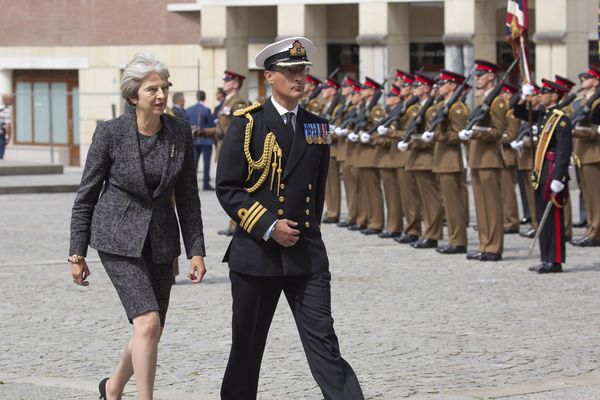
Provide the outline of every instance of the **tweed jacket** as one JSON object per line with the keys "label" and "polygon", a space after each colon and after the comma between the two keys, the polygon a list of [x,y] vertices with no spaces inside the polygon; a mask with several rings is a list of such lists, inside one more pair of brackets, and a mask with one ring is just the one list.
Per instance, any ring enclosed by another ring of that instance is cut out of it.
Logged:
{"label": "tweed jacket", "polygon": [[[328,127],[327,121],[299,107],[293,137],[286,127],[270,98],[263,105],[252,106],[243,111],[241,116],[235,117],[225,137],[219,158],[216,176],[216,194],[224,210],[237,224],[234,234],[223,260],[232,271],[255,276],[277,276],[302,275],[327,271],[329,265],[325,247],[321,237],[320,222],[323,210],[325,187],[330,154],[328,144],[308,143],[305,136],[308,124],[323,124]],[[264,240],[263,236],[277,219],[288,219],[299,223],[295,229],[300,231],[299,239],[293,247],[282,247],[272,239]],[[267,137],[273,138],[272,132],[281,151],[281,166],[278,157],[269,161],[266,166],[268,174],[261,185],[251,190],[263,174],[264,168],[254,170],[249,174],[249,156],[255,161],[262,157]],[[250,138],[245,152],[246,130],[251,118],[253,124]],[[280,178],[277,171],[281,168]]]}
{"label": "tweed jacket", "polygon": [[86,255],[88,246],[107,253],[131,257],[140,257],[147,237],[151,243],[153,262],[171,262],[181,253],[178,223],[172,201],[173,193],[188,259],[197,255],[204,256],[205,252],[200,205],[194,163],[193,142],[189,124],[182,119],[168,115],[161,115],[163,134],[157,145],[163,148],[159,150],[164,152],[164,163],[161,183],[152,194],[146,185],[138,143],[135,113],[128,113],[101,124],[96,128],[88,154],[80,185],[72,211],[70,249],[69,254]]}

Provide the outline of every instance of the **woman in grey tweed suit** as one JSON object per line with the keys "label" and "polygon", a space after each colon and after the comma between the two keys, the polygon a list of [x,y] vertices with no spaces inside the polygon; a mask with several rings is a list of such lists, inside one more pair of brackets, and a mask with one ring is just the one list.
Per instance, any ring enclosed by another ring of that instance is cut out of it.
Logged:
{"label": "woman in grey tweed suit", "polygon": [[85,260],[88,245],[98,250],[102,263],[118,294],[133,328],[133,335],[125,347],[121,360],[112,375],[99,383],[100,398],[108,400],[120,399],[125,385],[134,373],[139,399],[152,399],[157,359],[158,343],[164,326],[171,286],[172,262],[180,253],[179,228],[172,201],[173,192],[187,256],[191,259],[189,277],[193,283],[200,283],[206,271],[203,258],[205,253],[200,204],[194,162],[193,144],[190,126],[183,120],[164,114],[168,93],[168,68],[151,54],[140,53],[126,66],[121,83],[121,94],[136,110],[101,124],[97,128],[90,147],[80,186],[72,209],[70,252],[71,271],[75,284],[86,286],[90,272]]}

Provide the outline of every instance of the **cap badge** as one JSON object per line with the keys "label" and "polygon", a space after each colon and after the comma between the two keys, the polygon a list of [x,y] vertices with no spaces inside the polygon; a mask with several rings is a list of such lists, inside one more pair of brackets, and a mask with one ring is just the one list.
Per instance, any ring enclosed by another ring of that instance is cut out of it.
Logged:
{"label": "cap badge", "polygon": [[293,57],[306,57],[306,51],[304,47],[302,45],[300,41],[297,40],[293,42],[292,46],[289,50],[290,56]]}

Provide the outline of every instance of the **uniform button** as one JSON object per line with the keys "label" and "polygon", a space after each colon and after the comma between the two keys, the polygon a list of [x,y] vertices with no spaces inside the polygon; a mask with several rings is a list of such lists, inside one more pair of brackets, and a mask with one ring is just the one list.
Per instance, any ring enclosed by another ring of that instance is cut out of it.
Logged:
{"label": "uniform button", "polygon": [[279,198],[279,202],[283,203],[285,199],[283,196],[280,196]]}
{"label": "uniform button", "polygon": [[285,189],[285,184],[281,183],[280,185],[280,189]]}
{"label": "uniform button", "polygon": [[312,190],[312,184],[308,184],[308,190]]}
{"label": "uniform button", "polygon": [[310,197],[307,196],[306,199],[306,203],[309,203],[310,201]]}
{"label": "uniform button", "polygon": [[309,215],[310,213],[309,209],[306,209],[305,213],[307,214],[305,215]]}
{"label": "uniform button", "polygon": [[310,223],[308,222],[306,222],[305,225],[306,228],[309,228],[310,227]]}
{"label": "uniform button", "polygon": [[281,209],[278,210],[278,215],[282,216],[284,213],[285,212]]}

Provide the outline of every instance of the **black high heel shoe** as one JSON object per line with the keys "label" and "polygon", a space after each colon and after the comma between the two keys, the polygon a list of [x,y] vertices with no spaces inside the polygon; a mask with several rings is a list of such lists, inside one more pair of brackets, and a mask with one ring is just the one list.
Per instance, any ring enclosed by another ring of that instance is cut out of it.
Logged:
{"label": "black high heel shoe", "polygon": [[99,394],[100,392],[99,400],[107,400],[106,389],[106,384],[109,379],[110,378],[104,378],[99,384]]}

